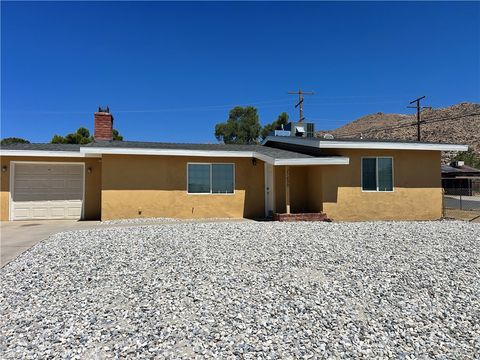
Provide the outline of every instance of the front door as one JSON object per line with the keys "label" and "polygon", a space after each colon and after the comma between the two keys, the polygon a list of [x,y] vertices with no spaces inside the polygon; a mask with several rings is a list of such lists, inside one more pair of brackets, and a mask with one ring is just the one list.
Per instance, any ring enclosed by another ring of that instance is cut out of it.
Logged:
{"label": "front door", "polygon": [[264,164],[265,168],[265,217],[269,217],[273,216],[274,208],[274,166],[270,164],[266,163]]}

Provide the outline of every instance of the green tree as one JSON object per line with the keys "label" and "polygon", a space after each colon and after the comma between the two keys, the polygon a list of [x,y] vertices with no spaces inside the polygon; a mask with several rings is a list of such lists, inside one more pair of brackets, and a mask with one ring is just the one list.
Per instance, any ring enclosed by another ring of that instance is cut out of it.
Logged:
{"label": "green tree", "polygon": [[56,144],[68,143],[65,137],[55,134],[52,138],[51,143]]}
{"label": "green tree", "polygon": [[1,140],[1,145],[6,145],[18,143],[30,143],[29,141],[22,138],[12,137],[8,137],[10,138],[5,138]]}
{"label": "green tree", "polygon": [[76,133],[78,134],[83,138],[88,138],[90,137],[90,133],[88,129],[84,127],[81,127],[77,129]]}
{"label": "green tree", "polygon": [[122,137],[116,129],[113,129],[113,140],[118,141],[123,141],[123,135]]}
{"label": "green tree", "polygon": [[289,119],[289,117],[287,113],[286,112],[282,112],[277,118],[277,119],[270,124],[265,125],[262,130],[261,133],[261,138],[264,139],[272,132],[275,130],[279,130],[288,123]]}
{"label": "green tree", "polygon": [[237,106],[230,110],[228,118],[226,122],[216,124],[215,129],[215,136],[217,140],[222,141],[226,144],[254,144],[258,143],[258,139],[260,134],[261,128],[259,121],[259,117],[256,108],[251,106],[241,107],[242,106]]}
{"label": "green tree", "polygon": [[469,148],[468,151],[458,153],[453,159],[453,160],[458,161],[463,161],[467,165],[475,168],[480,169],[480,156],[474,152],[472,148]]}
{"label": "green tree", "polygon": [[[94,138],[90,134],[89,130],[84,127],[79,127],[76,132],[68,134],[65,136],[55,134],[51,139],[51,143],[70,144],[87,144],[93,142]],[[113,129],[113,140],[121,141],[123,138],[116,129]]]}

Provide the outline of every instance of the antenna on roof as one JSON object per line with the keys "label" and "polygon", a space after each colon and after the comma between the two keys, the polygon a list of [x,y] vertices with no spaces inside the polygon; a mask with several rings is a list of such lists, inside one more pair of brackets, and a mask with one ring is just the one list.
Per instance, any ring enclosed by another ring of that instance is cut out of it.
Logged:
{"label": "antenna on roof", "polygon": [[297,104],[296,103],[295,108],[299,107],[299,122],[301,122],[305,119],[303,116],[303,99],[304,101],[303,95],[314,95],[314,93],[313,91],[309,92],[304,92],[300,89],[296,92],[288,92],[288,94],[298,94],[299,96],[299,100]]}

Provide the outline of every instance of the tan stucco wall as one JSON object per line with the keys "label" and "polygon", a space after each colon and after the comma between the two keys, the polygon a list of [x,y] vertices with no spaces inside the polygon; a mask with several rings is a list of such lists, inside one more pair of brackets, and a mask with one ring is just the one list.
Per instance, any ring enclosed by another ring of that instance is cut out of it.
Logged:
{"label": "tan stucco wall", "polygon": [[322,178],[322,166],[308,166],[307,180],[308,188],[308,212],[321,212],[323,209],[322,186],[323,185]]}
{"label": "tan stucco wall", "polygon": [[[289,166],[290,180],[290,213],[319,212],[322,210],[322,189],[321,172],[322,166]],[[275,166],[275,202],[276,206],[275,211],[283,214],[286,210],[285,198],[286,200],[285,179],[285,166]]]}
{"label": "tan stucco wall", "polygon": [[[290,166],[290,187],[291,213],[324,211],[331,219],[345,221],[376,220],[431,220],[440,218],[442,214],[442,197],[440,169],[440,151],[397,151],[363,150],[339,150],[331,154],[346,156],[350,158],[350,165]],[[392,156],[394,169],[394,192],[363,192],[361,188],[361,160],[362,156]],[[285,212],[285,166],[275,167],[276,212]]]}
{"label": "tan stucco wall", "polygon": [[[338,150],[336,154],[350,157],[350,165],[321,166],[321,193],[323,205],[323,211],[331,218],[335,220],[428,220],[439,219],[442,215],[442,195],[439,151],[396,151],[352,150]],[[362,156],[393,156],[393,162],[394,192],[362,192],[361,187],[361,160]],[[317,198],[314,203],[319,203]]]}
{"label": "tan stucco wall", "polygon": [[[7,172],[1,172],[0,203],[0,220],[8,220],[10,161],[85,162],[86,168],[92,167],[92,174],[86,173],[85,190],[85,219],[98,219],[101,211],[103,220],[122,218],[149,217],[206,218],[218,217],[233,218],[255,218],[264,216],[264,163],[258,159],[254,167],[250,158],[213,158],[146,156],[104,155],[102,160],[95,158],[75,158],[1,157],[1,166],[7,166]],[[429,220],[441,218],[442,212],[442,195],[440,175],[440,151],[337,150],[334,154],[350,157],[350,165],[312,166],[290,166],[290,200],[292,213],[324,211],[333,220]],[[188,195],[186,189],[187,185],[186,168],[188,162],[200,162],[235,163],[235,195]],[[361,160],[362,156],[392,156],[394,160],[394,192],[361,192]],[[274,168],[275,212],[285,212],[285,166],[278,166]]]}
{"label": "tan stucco wall", "polygon": [[[90,158],[36,157],[4,157],[0,158],[1,167],[7,166],[7,172],[1,172],[0,197],[0,217],[1,221],[9,221],[9,205],[10,183],[10,179],[11,161],[62,162],[76,162],[85,163],[85,187],[84,218],[89,220],[92,219],[100,219],[101,191],[101,178],[102,166],[101,159],[97,158]],[[87,171],[88,167],[92,169],[90,175]]]}
{"label": "tan stucco wall", "polygon": [[[251,158],[218,158],[196,157],[145,156],[104,155],[102,162],[103,169],[102,176],[102,220],[122,218],[151,217],[200,218],[255,218],[264,216],[264,163],[258,159],[253,166]],[[213,195],[207,194],[197,195],[187,194],[187,178],[186,171],[188,162],[223,163],[235,163],[235,195]]]}

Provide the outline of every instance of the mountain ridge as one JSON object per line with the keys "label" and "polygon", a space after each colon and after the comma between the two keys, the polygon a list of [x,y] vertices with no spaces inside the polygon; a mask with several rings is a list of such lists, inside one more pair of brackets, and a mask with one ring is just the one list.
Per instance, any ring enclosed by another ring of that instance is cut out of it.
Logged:
{"label": "mountain ridge", "polygon": [[[462,102],[444,108],[424,109],[421,115],[421,141],[468,145],[480,157],[480,103]],[[326,134],[330,134],[337,138],[356,138],[378,140],[417,141],[416,114],[387,114],[380,112],[378,113],[368,114],[350,122],[334,130],[321,130],[316,132],[316,137],[322,137]],[[444,153],[442,158],[444,162],[450,159],[453,154]]]}

